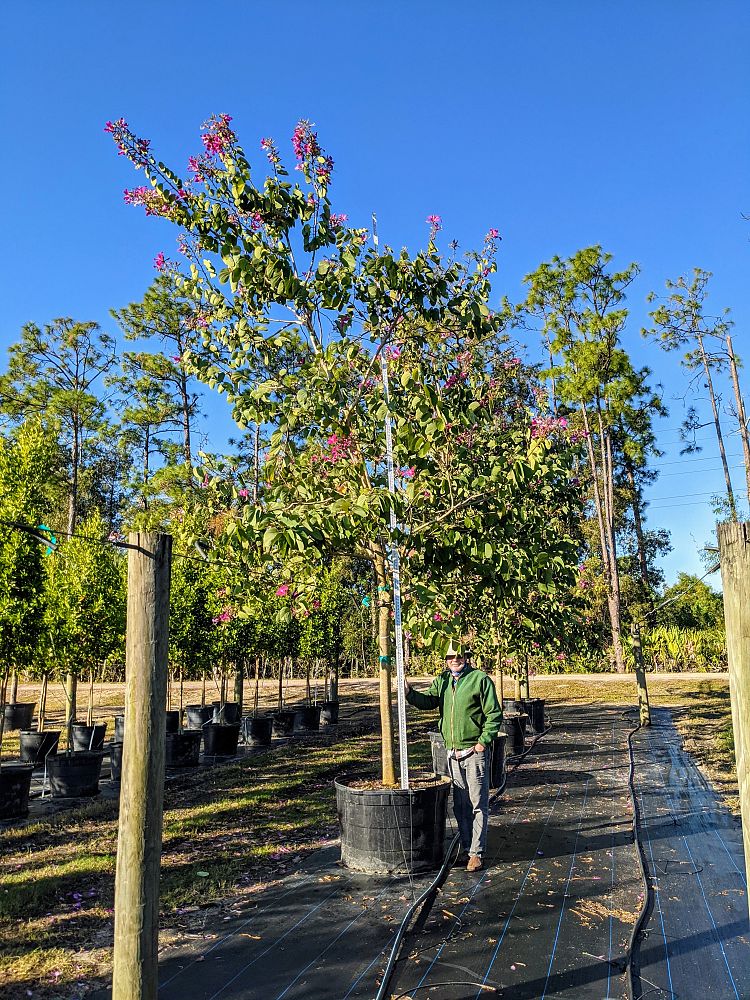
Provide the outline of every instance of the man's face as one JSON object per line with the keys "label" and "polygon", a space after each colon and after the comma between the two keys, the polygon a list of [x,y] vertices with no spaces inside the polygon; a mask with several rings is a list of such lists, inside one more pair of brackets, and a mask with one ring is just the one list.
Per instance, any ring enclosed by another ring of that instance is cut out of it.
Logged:
{"label": "man's face", "polygon": [[465,662],[465,657],[460,654],[453,654],[446,656],[446,665],[451,672],[460,672]]}

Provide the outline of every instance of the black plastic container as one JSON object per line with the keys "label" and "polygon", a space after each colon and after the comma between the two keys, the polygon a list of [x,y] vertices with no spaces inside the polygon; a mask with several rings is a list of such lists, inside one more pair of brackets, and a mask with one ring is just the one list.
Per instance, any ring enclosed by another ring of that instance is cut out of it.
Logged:
{"label": "black plastic container", "polygon": [[503,698],[502,703],[503,711],[511,713],[525,711],[523,699],[518,700],[513,698]]}
{"label": "black plastic container", "polygon": [[[165,738],[165,765],[169,768],[184,768],[197,767],[199,763],[199,757],[202,732],[195,730],[184,730],[180,732],[167,732]],[[236,738],[233,750],[236,752]]]}
{"label": "black plastic container", "polygon": [[350,787],[351,778],[342,777],[335,780],[338,816],[341,832],[341,861],[348,868],[372,874],[402,874],[428,871],[438,868],[443,861],[447,803],[451,780],[441,776],[432,784],[407,790],[397,789],[359,789]]}
{"label": "black plastic container", "polygon": [[125,721],[125,715],[119,715],[114,718],[114,743],[121,743],[124,741]]}
{"label": "black plastic container", "polygon": [[492,790],[501,786],[505,775],[505,766],[507,735],[505,732],[500,732],[491,743],[490,750],[489,773],[489,786]]}
{"label": "black plastic container", "polygon": [[120,783],[122,771],[123,747],[122,741],[114,741],[110,746],[110,758],[111,778],[113,782]]}
{"label": "black plastic container", "polygon": [[534,699],[524,699],[524,712],[526,712],[529,718],[527,730],[536,735],[544,732],[545,726],[545,699],[536,698]]}
{"label": "black plastic container", "polygon": [[103,749],[104,741],[107,727],[107,723],[100,724],[96,724],[89,726],[83,723],[73,723],[71,728],[72,742],[72,749],[77,752],[82,751],[98,751]]}
{"label": "black plastic container", "polygon": [[216,723],[223,723],[232,725],[240,723],[241,719],[241,707],[238,703],[232,702],[226,702],[222,708],[220,702],[212,702],[213,712],[213,721]]}
{"label": "black plastic container", "polygon": [[103,750],[97,751],[82,751],[70,754],[60,754],[48,760],[47,767],[52,797],[91,797],[99,794],[99,782],[104,754]]}
{"label": "black plastic container", "polygon": [[214,713],[213,706],[188,705],[185,710],[188,730],[201,730],[206,723],[212,721]]}
{"label": "black plastic container", "polygon": [[275,737],[283,737],[291,735],[294,732],[296,712],[292,710],[283,710],[272,713],[272,735]]}
{"label": "black plastic container", "polygon": [[240,724],[224,725],[211,722],[205,725],[203,730],[204,746],[204,755],[209,756],[235,756],[237,752]]}
{"label": "black plastic container", "polygon": [[325,701],[320,703],[320,727],[338,724],[339,718],[339,700]]}
{"label": "black plastic container", "polygon": [[245,742],[252,746],[267,746],[271,744],[272,737],[273,717],[269,715],[265,716],[247,716],[242,719],[242,731]]}
{"label": "black plastic container", "polygon": [[295,728],[301,732],[316,732],[320,729],[321,705],[319,705],[301,706],[296,709]]}
{"label": "black plastic container", "polygon": [[436,774],[443,775],[449,775],[447,755],[447,750],[441,734],[437,730],[429,733],[433,766],[433,770]]}
{"label": "black plastic container", "polygon": [[29,795],[34,765],[30,763],[13,761],[0,765],[0,820],[7,820],[23,818],[27,816],[29,811]]}
{"label": "black plastic container", "polygon": [[30,730],[32,723],[36,702],[29,703],[9,703],[4,706],[4,728],[7,730]]}
{"label": "black plastic container", "polygon": [[506,713],[503,720],[504,728],[508,738],[507,749],[508,756],[516,756],[524,752],[525,746],[525,723],[527,718],[524,713],[514,712],[516,713]]}
{"label": "black plastic container", "polygon": [[43,765],[46,758],[57,754],[59,741],[61,734],[61,730],[45,730],[41,732],[34,730],[26,730],[19,733],[20,745],[20,758],[22,762],[31,763],[37,766]]}
{"label": "black plastic container", "polygon": [[169,710],[165,712],[165,733],[176,733],[179,731],[180,717],[180,710]]}

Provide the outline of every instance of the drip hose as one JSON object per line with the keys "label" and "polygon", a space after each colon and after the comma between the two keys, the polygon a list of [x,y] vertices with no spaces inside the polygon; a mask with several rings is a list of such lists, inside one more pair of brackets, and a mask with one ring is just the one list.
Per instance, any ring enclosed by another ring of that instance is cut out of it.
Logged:
{"label": "drip hose", "polygon": [[[459,843],[460,834],[456,832],[448,847],[443,862],[434,880],[408,908],[398,928],[375,1000],[384,1000],[400,954],[402,943],[412,919],[418,908],[432,902],[447,876],[454,850]],[[537,742],[551,730],[552,726],[548,716],[545,720],[547,725],[543,732],[537,735],[527,748],[520,754],[507,757],[506,764],[519,764],[534,748]],[[490,808],[507,787],[507,767],[501,785],[493,791],[488,803]]]}

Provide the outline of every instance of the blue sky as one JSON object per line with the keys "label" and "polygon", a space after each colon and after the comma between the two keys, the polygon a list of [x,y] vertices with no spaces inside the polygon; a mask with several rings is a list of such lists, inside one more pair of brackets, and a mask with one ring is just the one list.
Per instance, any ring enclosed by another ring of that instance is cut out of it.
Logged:
{"label": "blue sky", "polygon": [[[542,261],[599,242],[623,265],[637,260],[643,269],[630,295],[631,321],[624,341],[638,364],[652,366],[671,411],[660,427],[662,476],[650,492],[649,525],[671,530],[675,549],[663,564],[668,577],[701,569],[696,550],[711,534],[710,493],[722,488],[716,447],[707,427],[701,457],[680,461],[678,431],[687,384],[675,358],[662,355],[639,336],[647,317],[646,294],[697,265],[714,272],[711,304],[734,312],[736,349],[750,357],[748,285],[750,226],[740,215],[750,212],[748,117],[750,64],[746,57],[750,10],[745,2],[680,0],[606,4],[593,0],[486,2],[326,0],[320,4],[186,1],[179,5],[39,0],[5,6],[0,81],[4,155],[0,159],[3,199],[3,303],[0,350],[16,340],[22,323],[69,315],[114,329],[107,310],[141,297],[154,275],[152,261],[157,251],[173,252],[175,231],[122,203],[122,190],[137,178],[102,130],[105,120],[124,116],[166,162],[180,166],[200,147],[199,126],[212,112],[230,113],[246,150],[269,134],[284,148],[299,117],[311,119],[336,162],[334,202],[357,225],[377,211],[382,240],[417,248],[427,237],[426,215],[441,214],[446,238],[474,247],[492,225],[503,234],[496,293],[521,298],[523,275]],[[220,448],[232,427],[221,401],[208,401],[212,447]],[[740,463],[737,434],[727,440],[733,466]],[[707,400],[697,398],[700,413],[708,420]],[[735,485],[741,496],[744,477],[737,467]]]}

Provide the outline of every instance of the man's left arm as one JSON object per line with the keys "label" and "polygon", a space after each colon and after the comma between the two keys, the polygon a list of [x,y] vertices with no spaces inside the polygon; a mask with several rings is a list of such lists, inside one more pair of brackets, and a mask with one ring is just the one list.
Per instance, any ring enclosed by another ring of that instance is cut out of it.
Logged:
{"label": "man's left arm", "polygon": [[489,676],[485,674],[481,686],[481,702],[484,718],[484,722],[478,742],[487,748],[500,730],[502,723],[502,709],[499,703],[494,685]]}

